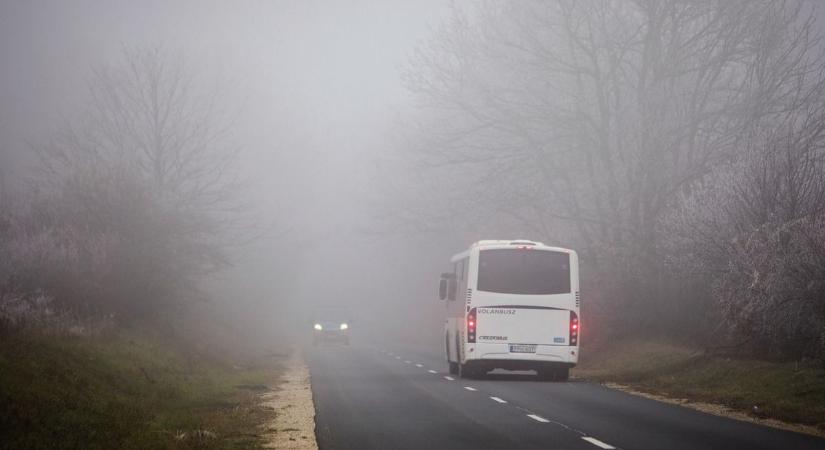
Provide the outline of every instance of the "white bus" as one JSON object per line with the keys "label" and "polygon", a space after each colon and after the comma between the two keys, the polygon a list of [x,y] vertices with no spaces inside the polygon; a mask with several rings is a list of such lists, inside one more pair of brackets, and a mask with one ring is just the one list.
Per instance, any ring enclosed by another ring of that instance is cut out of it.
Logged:
{"label": "white bus", "polygon": [[526,240],[484,240],[472,244],[469,249],[452,257],[453,271],[442,274],[439,289],[440,298],[445,301],[447,314],[444,343],[450,373],[465,377],[477,376],[497,368],[512,370],[536,370],[539,376],[548,380],[567,380],[570,370],[578,362],[580,335],[578,259],[575,251]]}

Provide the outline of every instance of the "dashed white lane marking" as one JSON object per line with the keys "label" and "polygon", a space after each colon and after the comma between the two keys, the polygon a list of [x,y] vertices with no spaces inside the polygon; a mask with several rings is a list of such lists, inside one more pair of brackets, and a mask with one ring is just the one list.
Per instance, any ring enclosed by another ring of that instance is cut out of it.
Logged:
{"label": "dashed white lane marking", "polygon": [[527,416],[536,421],[544,423],[549,423],[550,421],[540,416],[533,414],[528,414]]}
{"label": "dashed white lane marking", "polygon": [[[581,436],[582,439],[596,446],[605,450],[614,450],[617,448],[598,439],[586,436]],[[550,423],[551,421],[535,414],[527,414],[527,417],[541,423]],[[504,404],[508,403],[507,401],[495,396],[490,396],[489,398],[499,403]],[[396,356],[392,353],[382,349],[381,352],[390,356],[394,356],[396,360],[401,360],[401,356]],[[556,422],[552,422],[582,434],[584,433],[570,428],[563,424]],[[470,386],[464,386],[464,389],[471,391],[477,391],[477,389]],[[448,381],[455,381],[454,377],[444,376],[444,379]],[[428,368],[428,372],[432,374],[437,374],[437,371]],[[419,363],[415,363],[415,367],[423,367],[423,365]],[[410,360],[404,360],[405,363],[410,364]],[[516,407],[520,409],[524,408]]]}
{"label": "dashed white lane marking", "polygon": [[616,447],[612,446],[592,437],[582,437],[582,439],[590,443],[603,449],[609,450],[616,449]]}

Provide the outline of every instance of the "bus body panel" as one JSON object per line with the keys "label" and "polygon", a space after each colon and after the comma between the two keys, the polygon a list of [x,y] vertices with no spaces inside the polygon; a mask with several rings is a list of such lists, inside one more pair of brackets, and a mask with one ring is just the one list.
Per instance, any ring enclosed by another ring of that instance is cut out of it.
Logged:
{"label": "bus body panel", "polygon": [[568,346],[569,340],[570,311],[565,309],[526,308],[518,306],[510,306],[504,305],[493,307],[476,307],[477,334],[476,339],[476,344],[514,344]]}

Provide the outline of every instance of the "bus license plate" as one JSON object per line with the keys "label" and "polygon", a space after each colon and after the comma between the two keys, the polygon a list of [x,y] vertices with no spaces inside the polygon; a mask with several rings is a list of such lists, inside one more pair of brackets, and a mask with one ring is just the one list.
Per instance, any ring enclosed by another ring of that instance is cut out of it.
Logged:
{"label": "bus license plate", "polygon": [[536,344],[510,344],[509,348],[511,353],[536,353]]}

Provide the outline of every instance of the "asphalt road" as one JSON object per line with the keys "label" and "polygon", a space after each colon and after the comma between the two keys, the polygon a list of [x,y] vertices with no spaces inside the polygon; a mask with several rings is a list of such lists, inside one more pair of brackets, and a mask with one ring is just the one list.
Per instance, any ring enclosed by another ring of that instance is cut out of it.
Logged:
{"label": "asphalt road", "polygon": [[347,449],[579,449],[586,450],[611,449],[748,449],[825,449],[825,439],[728,419],[615,391],[596,384],[572,380],[568,382],[540,382],[528,373],[493,373],[482,379],[467,380],[448,376],[444,359],[438,351],[387,346],[375,348],[329,345],[307,350],[316,410],[316,434],[320,450]]}

